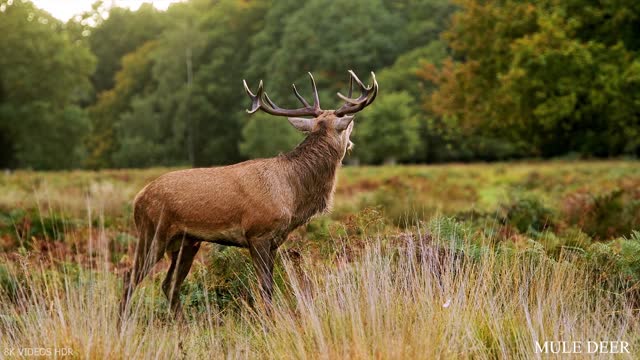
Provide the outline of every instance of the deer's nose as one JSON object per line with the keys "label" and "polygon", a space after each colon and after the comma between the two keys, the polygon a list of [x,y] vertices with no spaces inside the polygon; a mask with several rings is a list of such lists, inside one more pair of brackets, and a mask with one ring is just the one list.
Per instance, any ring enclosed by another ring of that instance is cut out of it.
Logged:
{"label": "deer's nose", "polygon": [[354,145],[355,144],[351,141],[349,141],[347,146],[347,150],[349,150],[349,151],[353,149]]}

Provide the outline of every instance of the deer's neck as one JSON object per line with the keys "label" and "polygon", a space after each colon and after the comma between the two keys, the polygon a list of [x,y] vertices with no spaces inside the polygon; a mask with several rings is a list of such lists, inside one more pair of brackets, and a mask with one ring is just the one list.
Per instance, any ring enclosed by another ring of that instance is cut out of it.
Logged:
{"label": "deer's neck", "polygon": [[281,156],[287,164],[289,179],[295,194],[294,205],[294,212],[297,225],[303,224],[316,214],[327,210],[331,207],[337,172],[343,155],[339,143],[329,138],[324,130],[309,134],[305,140],[290,152]]}

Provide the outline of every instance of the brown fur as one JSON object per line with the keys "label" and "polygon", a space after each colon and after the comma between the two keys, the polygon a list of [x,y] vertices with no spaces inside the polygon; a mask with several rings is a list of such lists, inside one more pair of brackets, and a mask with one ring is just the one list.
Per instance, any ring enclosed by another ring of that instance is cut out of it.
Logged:
{"label": "brown fur", "polygon": [[302,143],[290,152],[273,158],[253,160],[222,167],[188,169],[167,173],[147,185],[134,199],[134,219],[139,235],[133,269],[125,278],[125,288],[121,306],[121,315],[125,311],[132,292],[154,265],[168,253],[172,261],[162,288],[177,316],[182,315],[178,293],[202,241],[248,248],[252,257],[264,298],[269,304],[272,291],[272,273],[276,249],[284,242],[291,231],[305,223],[314,215],[330,208],[338,169],[350,143],[349,138],[353,123],[344,131],[335,130],[337,118],[332,111],[325,111],[314,120],[314,127]]}

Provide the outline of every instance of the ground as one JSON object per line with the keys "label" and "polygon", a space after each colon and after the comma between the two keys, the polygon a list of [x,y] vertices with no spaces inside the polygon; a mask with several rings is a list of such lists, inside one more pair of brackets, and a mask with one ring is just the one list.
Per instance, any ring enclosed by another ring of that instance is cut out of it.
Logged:
{"label": "ground", "polygon": [[319,216],[295,232],[280,250],[275,307],[271,316],[267,316],[258,296],[246,251],[209,245],[200,253],[182,292],[188,321],[178,324],[171,320],[159,285],[167,263],[160,264],[134,296],[134,316],[120,333],[115,326],[122,272],[129,267],[136,239],[131,220],[131,199],[149,181],[170,169],[83,171],[46,173],[23,171],[0,174],[0,351],[9,358],[18,351],[69,352],[80,358],[230,358],[537,358],[537,346],[546,342],[585,341],[584,356],[588,341],[627,341],[629,352],[614,356],[637,358],[640,353],[640,167],[637,161],[558,161],[485,164],[454,164],[431,166],[347,167],[340,170],[333,212]]}

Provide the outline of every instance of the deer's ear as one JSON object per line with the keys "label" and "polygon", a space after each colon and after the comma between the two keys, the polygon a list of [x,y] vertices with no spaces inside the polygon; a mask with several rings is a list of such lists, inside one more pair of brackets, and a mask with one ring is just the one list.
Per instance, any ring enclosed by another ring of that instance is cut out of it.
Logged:
{"label": "deer's ear", "polygon": [[313,128],[314,119],[313,121],[313,119],[294,117],[289,117],[288,119],[291,124],[298,130],[304,132],[311,132]]}
{"label": "deer's ear", "polygon": [[346,115],[337,119],[335,129],[339,131],[344,131],[354,119],[354,116],[350,116]]}

